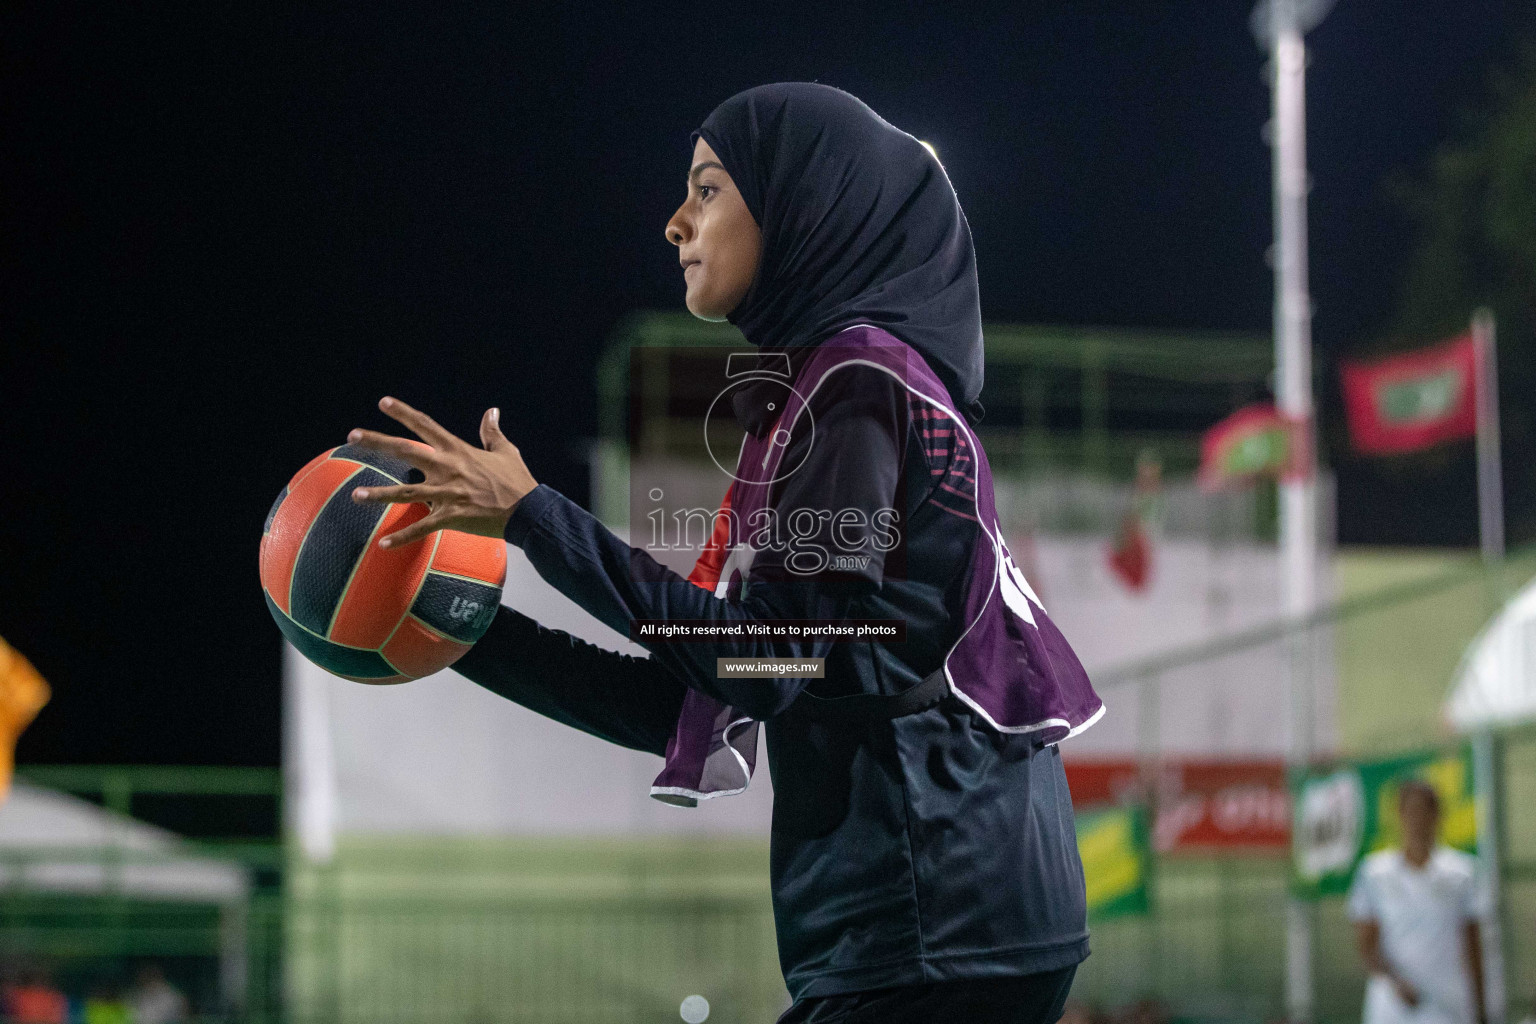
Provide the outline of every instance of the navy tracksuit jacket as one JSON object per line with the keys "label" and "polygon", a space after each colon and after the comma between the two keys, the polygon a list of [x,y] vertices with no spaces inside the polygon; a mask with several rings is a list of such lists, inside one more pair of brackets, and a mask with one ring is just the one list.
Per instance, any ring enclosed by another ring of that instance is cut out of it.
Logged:
{"label": "navy tracksuit jacket", "polygon": [[[686,686],[692,685],[765,721],[767,755],[775,793],[771,837],[771,882],[781,967],[798,1008],[822,997],[931,982],[1014,977],[1069,968],[1088,956],[1084,886],[1066,780],[1057,747],[991,730],[954,698],[904,718],[833,724],[784,712],[806,684],[816,696],[901,692],[937,668],[962,628],[953,617],[975,542],[974,493],[935,437],[942,428],[885,373],[858,367],[836,375],[811,398],[818,440],[774,507],[881,508],[900,502],[907,529],[896,557],[872,558],[862,581],[785,581],[769,553],[760,553],[734,607],[630,548],[586,511],[545,484],[526,495],[514,510],[505,532],[550,583],[622,634],[632,619],[777,617],[798,619],[897,618],[907,621],[906,643],[745,640],[651,645],[649,660],[609,652],[503,606],[486,636],[453,667],[475,682],[540,713],[626,747],[664,755]],[[716,679],[716,657],[826,657],[825,679]]]}

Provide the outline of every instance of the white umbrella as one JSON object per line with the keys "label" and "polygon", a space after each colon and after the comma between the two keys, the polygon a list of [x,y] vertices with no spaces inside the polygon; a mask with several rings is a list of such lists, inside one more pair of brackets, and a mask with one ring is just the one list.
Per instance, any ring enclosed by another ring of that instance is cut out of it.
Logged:
{"label": "white umbrella", "polygon": [[1461,731],[1471,731],[1480,727],[1500,725],[1536,718],[1536,583],[1532,583],[1507,604],[1469,647],[1464,655],[1444,707],[1447,718]]}

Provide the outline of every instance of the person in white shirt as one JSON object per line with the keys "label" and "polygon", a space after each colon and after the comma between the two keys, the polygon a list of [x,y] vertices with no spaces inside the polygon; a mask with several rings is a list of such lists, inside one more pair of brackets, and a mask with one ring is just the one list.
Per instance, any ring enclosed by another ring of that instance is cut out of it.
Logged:
{"label": "person in white shirt", "polygon": [[189,1006],[186,997],[167,981],[159,965],[151,963],[141,967],[137,985],[129,997],[134,1024],[178,1024],[187,1020],[189,1015]]}
{"label": "person in white shirt", "polygon": [[1432,787],[1417,779],[1400,785],[1398,805],[1403,837],[1402,849],[1384,849],[1366,856],[1357,870],[1348,898],[1348,917],[1355,923],[1359,951],[1369,974],[1364,1001],[1364,1024],[1476,1024],[1485,1022],[1479,920],[1481,910],[1473,856],[1436,843],[1440,800]]}

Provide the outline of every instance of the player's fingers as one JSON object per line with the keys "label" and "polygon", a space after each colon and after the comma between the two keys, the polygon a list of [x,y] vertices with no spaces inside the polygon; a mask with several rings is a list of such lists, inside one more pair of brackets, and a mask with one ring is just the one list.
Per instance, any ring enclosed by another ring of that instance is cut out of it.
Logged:
{"label": "player's fingers", "polygon": [[435,448],[446,449],[459,442],[458,438],[440,425],[428,415],[417,410],[400,400],[386,396],[380,400],[379,407],[387,415],[406,426]]}
{"label": "player's fingers", "polygon": [[435,512],[404,528],[382,538],[379,542],[381,548],[393,548],[416,542],[439,530],[445,514],[441,512]]}
{"label": "player's fingers", "polygon": [[364,429],[355,429],[348,434],[348,442],[398,457],[413,467],[424,470],[429,467],[436,465],[436,451],[432,448],[411,440]]}
{"label": "player's fingers", "polygon": [[483,446],[487,451],[498,451],[510,444],[499,427],[499,408],[492,407],[483,415],[480,427],[480,434]]}
{"label": "player's fingers", "polygon": [[354,501],[372,503],[388,503],[435,502],[451,496],[445,488],[436,486],[420,484],[354,488],[352,494]]}

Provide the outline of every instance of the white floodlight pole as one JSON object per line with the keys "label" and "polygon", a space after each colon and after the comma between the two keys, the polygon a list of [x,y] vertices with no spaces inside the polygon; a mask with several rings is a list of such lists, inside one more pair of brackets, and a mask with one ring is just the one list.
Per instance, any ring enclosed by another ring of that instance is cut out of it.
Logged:
{"label": "white floodlight pole", "polygon": [[[1305,161],[1304,73],[1306,55],[1300,30],[1293,28],[1277,33],[1272,50],[1273,95],[1272,144],[1273,159],[1275,243],[1273,252],[1275,277],[1274,320],[1277,404],[1282,413],[1311,425],[1313,414],[1311,342],[1311,304],[1308,286],[1307,249],[1307,195],[1309,184]],[[1280,515],[1283,607],[1287,617],[1304,618],[1315,606],[1314,572],[1316,555],[1315,488],[1309,473],[1304,479],[1282,482]],[[1309,468],[1316,462],[1312,430],[1305,431],[1305,461]],[[1293,723],[1293,743],[1311,732]]]}
{"label": "white floodlight pole", "polygon": [[[1482,911],[1481,930],[1485,1016],[1489,1024],[1504,1024],[1507,1012],[1506,981],[1502,942],[1500,838],[1503,830],[1499,817],[1500,772],[1498,742],[1492,726],[1484,722],[1472,737],[1473,769]],[[1502,563],[1505,553],[1495,322],[1493,311],[1482,307],[1474,313],[1471,326],[1475,355],[1476,440],[1481,549],[1485,564],[1495,576],[1497,594],[1501,603],[1507,599]]]}
{"label": "white floodlight pole", "polygon": [[[1311,375],[1311,313],[1307,269],[1307,175],[1305,159],[1304,79],[1306,56],[1301,31],[1293,26],[1276,32],[1272,46],[1272,144],[1275,265],[1274,334],[1276,357],[1276,400],[1281,413],[1305,423],[1303,463],[1310,470],[1315,464]],[[1279,553],[1282,614],[1289,620],[1303,620],[1316,605],[1315,573],[1317,552],[1316,481],[1310,472],[1279,484]],[[1287,1012],[1291,1022],[1309,1021],[1313,1018],[1312,935],[1310,907],[1291,896],[1287,909]],[[1302,766],[1311,760],[1311,647],[1300,634],[1292,634],[1286,663],[1289,712],[1289,761]]]}
{"label": "white floodlight pole", "polygon": [[[1272,156],[1274,243],[1271,251],[1275,278],[1274,297],[1275,388],[1278,410],[1303,423],[1301,460],[1306,472],[1279,484],[1279,560],[1282,615],[1295,623],[1307,618],[1316,608],[1317,530],[1311,348],[1311,310],[1307,265],[1307,195],[1310,186],[1305,157],[1305,32],[1322,19],[1333,0],[1262,0],[1254,10],[1252,29],[1269,51],[1273,117],[1268,127]],[[1289,657],[1285,658],[1288,710],[1288,761],[1303,766],[1312,758],[1314,660],[1310,640],[1299,631],[1291,633]],[[1310,907],[1293,896],[1287,902],[1287,1017],[1294,1022],[1310,1021],[1313,1015],[1312,934]]]}
{"label": "white floodlight pole", "polygon": [[1500,441],[1498,381],[1494,316],[1491,310],[1481,307],[1474,315],[1471,328],[1476,352],[1476,431],[1481,549],[1485,562],[1495,566],[1504,559],[1505,539]]}

